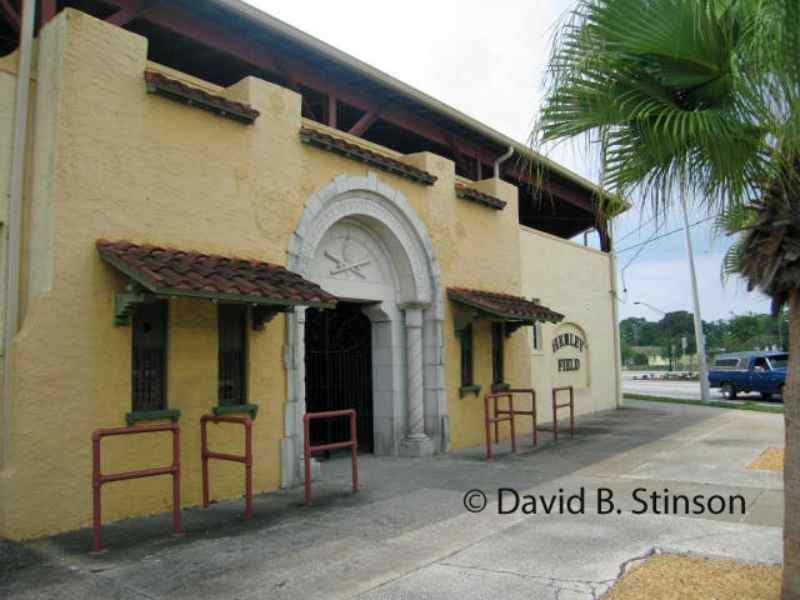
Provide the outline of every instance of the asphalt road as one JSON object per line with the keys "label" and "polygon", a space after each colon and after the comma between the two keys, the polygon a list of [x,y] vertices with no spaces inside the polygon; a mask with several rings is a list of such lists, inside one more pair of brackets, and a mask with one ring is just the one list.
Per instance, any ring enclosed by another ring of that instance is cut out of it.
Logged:
{"label": "asphalt road", "polygon": [[[701,400],[699,382],[644,380],[634,380],[626,376],[623,381],[623,392],[625,393],[693,400]],[[761,400],[761,395],[757,393],[743,394],[739,393],[736,400]],[[718,389],[711,389],[711,400],[723,400],[722,395]]]}

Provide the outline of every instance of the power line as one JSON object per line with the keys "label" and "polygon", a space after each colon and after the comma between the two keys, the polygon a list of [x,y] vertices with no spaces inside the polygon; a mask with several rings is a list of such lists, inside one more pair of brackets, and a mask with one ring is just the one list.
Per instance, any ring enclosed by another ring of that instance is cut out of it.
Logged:
{"label": "power line", "polygon": [[640,223],[638,227],[615,240],[618,243],[625,239],[626,239],[636,234],[641,232],[642,229],[657,219],[658,219],[659,215],[655,215],[643,223]]}
{"label": "power line", "polygon": [[[640,247],[682,231],[685,228],[682,227],[675,229],[656,237],[652,237],[644,242],[630,246],[620,250],[616,251],[616,254],[620,254],[627,251]],[[710,216],[691,224],[690,228],[716,218],[716,216]]]}

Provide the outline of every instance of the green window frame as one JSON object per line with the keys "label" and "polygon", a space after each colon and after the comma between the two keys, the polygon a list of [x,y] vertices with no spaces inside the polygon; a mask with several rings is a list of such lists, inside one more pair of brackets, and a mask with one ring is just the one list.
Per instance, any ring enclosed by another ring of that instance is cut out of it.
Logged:
{"label": "green window frame", "polygon": [[132,317],[132,413],[143,413],[163,411],[167,410],[167,346],[168,306],[166,301],[157,301],[138,304]]}
{"label": "green window frame", "polygon": [[218,403],[219,407],[242,406],[247,405],[248,395],[248,365],[247,306],[240,304],[218,304]]}
{"label": "green window frame", "polygon": [[126,421],[129,426],[142,421],[169,419],[176,421],[180,418],[180,411],[176,409],[169,409],[167,404],[169,311],[167,300],[155,300],[138,304],[131,317],[132,333],[132,353],[131,386],[132,392],[131,411],[125,414]]}
{"label": "green window frame", "polygon": [[461,386],[463,388],[474,385],[474,364],[473,341],[473,327],[471,323],[464,327],[459,336],[460,344]]}
{"label": "green window frame", "polygon": [[504,323],[500,322],[492,322],[492,359],[493,385],[496,385],[505,383],[504,370],[504,348],[505,330]]}

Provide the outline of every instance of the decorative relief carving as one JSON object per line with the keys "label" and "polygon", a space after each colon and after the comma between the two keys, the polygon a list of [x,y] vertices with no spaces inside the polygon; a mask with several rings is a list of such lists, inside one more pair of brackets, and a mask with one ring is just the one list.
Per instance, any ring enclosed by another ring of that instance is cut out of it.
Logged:
{"label": "decorative relief carving", "polygon": [[336,223],[348,217],[369,217],[391,231],[404,252],[404,257],[409,263],[410,274],[415,284],[415,302],[430,302],[432,294],[426,276],[429,272],[422,257],[403,223],[388,209],[369,197],[370,192],[359,192],[359,196],[337,199],[329,206],[324,207],[317,216],[313,226],[304,238],[300,255],[302,266],[300,273],[309,273],[315,251],[326,232]]}
{"label": "decorative relief carving", "polygon": [[367,250],[360,244],[354,242],[349,234],[342,240],[337,240],[337,247],[339,245],[338,256],[333,253],[337,251],[333,249],[325,249],[322,254],[332,263],[328,273],[331,276],[349,276],[361,279],[366,279],[367,277],[362,270],[373,263]]}

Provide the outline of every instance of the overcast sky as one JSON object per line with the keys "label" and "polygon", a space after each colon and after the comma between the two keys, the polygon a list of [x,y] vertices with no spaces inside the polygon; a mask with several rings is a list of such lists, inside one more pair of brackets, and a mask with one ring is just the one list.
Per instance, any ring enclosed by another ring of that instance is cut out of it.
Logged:
{"label": "overcast sky", "polygon": [[[572,5],[572,0],[496,0],[491,3],[469,0],[406,0],[389,11],[381,9],[381,3],[352,0],[329,2],[288,2],[284,0],[248,0],[251,4],[437,98],[521,142],[527,139],[541,100],[541,82],[555,26]],[[692,310],[690,288],[683,233],[679,232],[647,244],[641,252],[625,249],[676,229],[682,222],[677,213],[665,223],[660,223],[658,232],[647,211],[632,210],[615,224],[620,269],[624,269],[625,292],[620,309],[621,318],[638,315],[655,321],[662,315],[634,301],[645,302],[663,311]],[[734,279],[723,285],[720,276],[721,257],[730,241],[714,235],[709,221],[693,228],[703,319],[710,320],[729,317],[731,313],[768,312],[769,301],[760,293],[747,293],[743,285]],[[592,178],[596,171],[574,147],[561,147],[553,152],[552,157],[582,175]],[[708,216],[697,211],[691,218],[693,223]]]}

